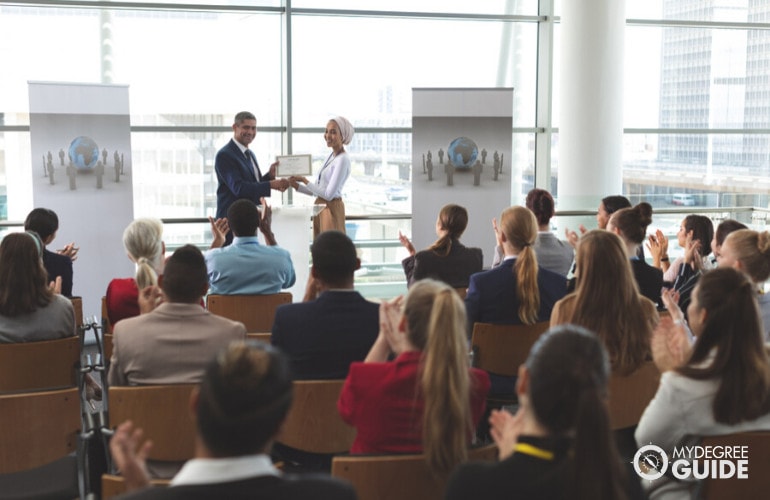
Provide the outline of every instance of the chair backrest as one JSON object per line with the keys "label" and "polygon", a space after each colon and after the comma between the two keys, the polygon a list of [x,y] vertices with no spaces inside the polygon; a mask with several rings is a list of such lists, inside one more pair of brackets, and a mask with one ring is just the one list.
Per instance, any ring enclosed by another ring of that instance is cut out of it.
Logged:
{"label": "chair backrest", "polygon": [[101,300],[101,312],[103,332],[106,333],[112,333],[112,326],[109,319],[106,298],[104,295]]}
{"label": "chair backrest", "polygon": [[505,376],[516,376],[520,365],[524,363],[532,346],[537,340],[549,327],[549,322],[541,322],[531,325],[509,325],[478,323],[474,324],[471,343],[473,352],[473,366],[495,374]]}
{"label": "chair backrest", "polygon": [[609,410],[611,426],[614,430],[626,428],[638,424],[642,414],[657,391],[661,375],[653,361],[647,361],[636,371],[626,376],[622,376],[614,373],[610,376],[609,385]]}
{"label": "chair backrest", "polygon": [[[101,484],[101,500],[107,500],[118,496],[127,493],[127,486],[123,477],[118,475],[108,474],[103,474]],[[150,485],[154,488],[164,488],[169,486],[171,479],[152,479]]]}
{"label": "chair backrest", "polygon": [[65,457],[77,449],[78,437],[81,426],[81,414],[79,388],[73,387],[59,390],[5,395],[0,396],[0,475],[35,468]]}
{"label": "chair backrest", "polygon": [[74,313],[75,317],[75,323],[76,327],[80,328],[83,324],[83,306],[82,297],[71,297],[70,299],[73,306]]}
{"label": "chair backrest", "polygon": [[247,332],[254,333],[271,332],[276,309],[279,305],[292,303],[292,294],[287,291],[275,294],[265,295],[208,295],[207,300],[207,309],[212,313],[232,320],[241,322],[245,325]]}
{"label": "chair backrest", "polygon": [[174,461],[184,461],[194,457],[195,425],[189,410],[190,394],[195,386],[191,384],[143,386],[135,387],[109,387],[109,412],[110,424],[113,428],[126,420],[131,420],[135,426],[144,430],[144,434],[154,442],[149,458],[153,460]]}
{"label": "chair backrest", "polygon": [[109,364],[113,350],[114,340],[114,335],[110,333],[103,333],[103,355],[104,359],[103,362],[106,367]]}
{"label": "chair backrest", "polygon": [[271,339],[272,335],[271,333],[248,333],[247,335],[247,339],[252,340],[260,341],[269,344],[271,343]]}
{"label": "chair backrest", "polygon": [[[445,482],[434,477],[429,470],[423,455],[399,455],[363,456],[350,455],[332,458],[332,476],[349,481],[355,489],[359,500],[382,500],[389,499],[410,500],[438,500],[444,498]],[[494,444],[469,451],[469,460],[480,461],[496,461],[498,450]]]}
{"label": "chair backrest", "polygon": [[705,479],[703,483],[700,498],[708,500],[755,498],[764,498],[770,490],[770,465],[770,432],[766,431],[745,432],[719,436],[708,436],[703,438],[702,446],[721,446],[723,450],[731,449],[735,446],[746,446],[748,453],[748,478],[744,479],[733,478]]}
{"label": "chair backrest", "polygon": [[60,388],[73,386],[77,385],[77,374],[76,370],[80,357],[80,338],[76,336],[56,340],[6,344],[0,344],[0,393],[7,392]]}
{"label": "chair backrest", "polygon": [[276,442],[307,452],[323,454],[343,453],[349,451],[355,438],[356,432],[355,428],[348,426],[340,417],[337,408],[337,404],[344,380],[306,380],[293,382],[293,403]]}

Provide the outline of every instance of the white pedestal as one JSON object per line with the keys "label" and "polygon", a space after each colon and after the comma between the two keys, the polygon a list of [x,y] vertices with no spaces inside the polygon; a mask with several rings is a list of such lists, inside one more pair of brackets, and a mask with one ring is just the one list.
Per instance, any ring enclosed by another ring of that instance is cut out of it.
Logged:
{"label": "white pedestal", "polygon": [[294,302],[302,302],[309,274],[310,264],[310,247],[312,236],[312,217],[314,208],[312,205],[308,206],[293,205],[295,206],[288,206],[272,207],[273,211],[272,229],[278,245],[290,252],[296,275],[296,281],[294,286],[287,290],[292,293]]}

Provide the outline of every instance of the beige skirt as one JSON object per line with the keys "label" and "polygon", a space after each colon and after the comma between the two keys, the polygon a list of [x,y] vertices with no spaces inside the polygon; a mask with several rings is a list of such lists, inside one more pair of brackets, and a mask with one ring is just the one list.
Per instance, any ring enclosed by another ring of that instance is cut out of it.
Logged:
{"label": "beige skirt", "polygon": [[337,230],[345,233],[345,205],[341,198],[337,198],[329,201],[319,197],[315,199],[315,204],[325,204],[326,208],[320,211],[318,215],[313,218],[313,238],[315,239],[321,232],[329,230]]}

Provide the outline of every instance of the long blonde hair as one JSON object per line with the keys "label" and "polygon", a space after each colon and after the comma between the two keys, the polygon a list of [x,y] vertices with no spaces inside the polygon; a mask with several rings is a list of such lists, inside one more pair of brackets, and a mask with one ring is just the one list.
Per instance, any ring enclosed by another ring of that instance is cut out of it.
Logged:
{"label": "long blonde hair", "polygon": [[646,299],[640,295],[637,283],[633,274],[624,243],[616,234],[603,230],[593,230],[581,237],[577,251],[577,280],[574,312],[567,322],[582,326],[597,333],[607,349],[613,369],[621,374],[628,374],[640,367],[650,354],[650,340],[654,321],[646,316],[642,303]]}
{"label": "long blonde hair", "polygon": [[124,247],[137,266],[135,279],[140,290],[148,286],[158,284],[158,270],[162,268],[163,250],[163,243],[162,239],[163,227],[161,220],[150,218],[141,218],[133,221],[125,230],[123,234]]}
{"label": "long blonde hair", "polygon": [[513,270],[516,276],[517,285],[516,296],[519,303],[518,316],[523,324],[533,324],[537,322],[540,305],[540,295],[538,283],[538,264],[533,246],[536,242],[538,229],[537,219],[531,210],[520,206],[513,206],[503,211],[500,217],[500,229],[508,240],[519,252]]}
{"label": "long blonde hair", "polygon": [[729,241],[738,261],[741,263],[743,271],[751,278],[754,283],[761,283],[767,280],[770,275],[770,234],[766,231],[761,233],[747,229],[742,229],[726,235],[725,242]]}
{"label": "long blonde hair", "polygon": [[465,329],[466,317],[464,304],[455,291],[447,284],[430,279],[418,281],[411,289],[406,299],[404,314],[407,320],[409,341],[423,352],[420,373],[420,387],[424,402],[422,425],[423,448],[427,463],[434,474],[445,477],[457,464],[466,460],[468,441],[473,429],[470,405],[470,394],[471,386]]}

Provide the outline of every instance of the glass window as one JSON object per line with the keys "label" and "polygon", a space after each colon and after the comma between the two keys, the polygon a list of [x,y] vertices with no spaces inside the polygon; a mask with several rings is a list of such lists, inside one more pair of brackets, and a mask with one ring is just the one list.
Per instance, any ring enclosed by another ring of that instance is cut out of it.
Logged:
{"label": "glass window", "polygon": [[[510,15],[537,15],[537,0],[507,0],[503,2],[499,0],[477,0],[471,3],[464,0],[422,0],[418,3],[411,0],[381,0],[377,2],[370,0],[363,4],[358,0],[325,0],[322,9],[340,9],[393,12],[424,12],[447,13]],[[291,6],[295,9],[306,8],[319,9],[319,3],[315,0],[294,0]]]}

